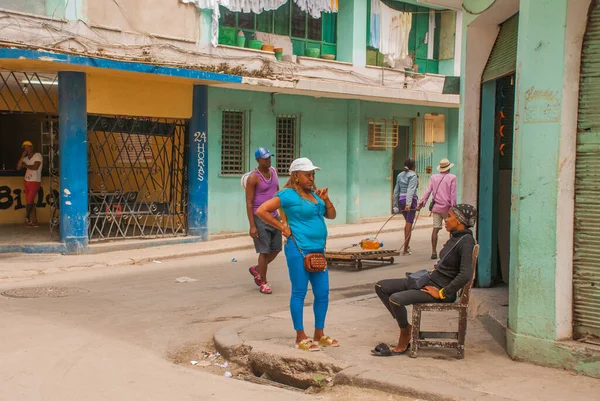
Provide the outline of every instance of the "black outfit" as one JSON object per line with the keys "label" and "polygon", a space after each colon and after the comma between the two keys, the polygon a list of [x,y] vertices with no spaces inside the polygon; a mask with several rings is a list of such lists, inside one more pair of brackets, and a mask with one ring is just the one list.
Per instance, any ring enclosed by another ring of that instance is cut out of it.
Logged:
{"label": "black outfit", "polygon": [[405,305],[410,305],[416,303],[455,302],[456,298],[456,293],[468,283],[472,276],[472,264],[471,260],[475,241],[471,230],[452,231],[450,240],[446,243],[440,253],[443,263],[439,263],[431,274],[429,284],[440,289],[445,288],[446,299],[436,299],[427,293],[420,290],[408,290],[406,284],[406,279],[391,279],[379,281],[375,286],[375,291],[383,303],[397,321],[401,329],[408,327],[407,311]]}

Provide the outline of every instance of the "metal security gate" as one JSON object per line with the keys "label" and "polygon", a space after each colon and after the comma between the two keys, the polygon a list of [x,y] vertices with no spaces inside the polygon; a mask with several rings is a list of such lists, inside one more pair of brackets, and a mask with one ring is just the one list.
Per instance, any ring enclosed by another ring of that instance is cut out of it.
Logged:
{"label": "metal security gate", "polygon": [[413,153],[415,161],[415,172],[417,173],[419,182],[418,195],[419,199],[421,199],[428,185],[433,169],[433,160],[434,144],[430,137],[425,135],[425,131],[431,127],[427,126],[433,122],[424,119],[422,129],[413,129],[414,134],[413,139]]}
{"label": "metal security gate", "polygon": [[518,21],[519,13],[509,18],[501,24],[500,29],[491,53],[489,57],[482,75],[482,82],[487,82],[513,73],[516,69],[516,60],[518,36]]}
{"label": "metal security gate", "polygon": [[575,189],[575,220],[573,277],[574,293],[573,303],[574,307],[573,314],[574,334],[575,338],[597,342],[600,338],[600,198],[599,194],[600,186],[600,73],[598,67],[600,63],[600,1],[593,1],[590,10],[583,45],[581,62],[577,141]]}
{"label": "metal security gate", "polygon": [[172,237],[186,234],[187,226],[187,178],[185,162],[188,120],[157,119],[98,115],[88,115],[89,183],[89,241],[129,238],[143,238]]}

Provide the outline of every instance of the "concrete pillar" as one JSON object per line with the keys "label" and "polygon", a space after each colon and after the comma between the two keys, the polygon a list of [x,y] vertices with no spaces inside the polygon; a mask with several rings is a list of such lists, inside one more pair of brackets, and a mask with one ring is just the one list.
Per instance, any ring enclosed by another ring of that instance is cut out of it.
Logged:
{"label": "concrete pillar", "polygon": [[88,168],[86,86],[86,74],[81,72],[59,72],[58,102],[59,106],[60,180],[60,240],[65,243],[68,253],[73,254],[82,253],[88,242]]}
{"label": "concrete pillar", "polygon": [[[566,48],[565,44],[568,0],[521,0],[520,4],[516,82],[513,175],[511,209],[511,253],[510,264],[508,352],[514,357],[522,357],[529,360],[540,360],[540,356],[547,347],[547,340],[555,340],[559,337],[557,288],[572,287],[572,282],[557,282],[557,276],[557,230],[557,215],[565,213],[573,214],[573,210],[558,210],[558,204],[561,139],[562,135],[574,135],[577,122],[571,121],[572,126],[563,128],[563,116],[561,111],[565,81]],[[563,237],[562,241],[572,242],[573,237]],[[579,85],[576,76],[569,85]]]}
{"label": "concrete pillar", "polygon": [[357,223],[360,218],[360,196],[359,173],[360,169],[359,162],[360,148],[361,114],[360,110],[361,102],[358,100],[348,100],[348,107],[347,152],[347,198],[346,223]]}
{"label": "concrete pillar", "polygon": [[496,81],[490,81],[482,85],[480,133],[480,144],[479,149],[482,162],[479,171],[479,199],[478,206],[479,212],[477,228],[478,240],[480,247],[476,280],[479,287],[490,287],[492,283],[492,274],[497,264],[497,233],[494,226],[497,194],[495,167],[498,162],[496,155],[495,132],[495,125]]}
{"label": "concrete pillar", "polygon": [[199,36],[199,44],[204,45],[211,45],[212,21],[212,9],[202,9],[196,8],[197,12],[199,15],[199,24],[200,24],[199,28],[200,32]]}
{"label": "concrete pillar", "polygon": [[188,177],[188,235],[199,236],[204,240],[208,240],[208,135],[208,87],[204,85],[195,85],[193,91],[193,108],[189,128]]}
{"label": "concrete pillar", "polygon": [[367,25],[367,0],[349,0],[339,2],[338,16],[337,41],[337,60],[341,61],[350,62],[357,66],[366,66],[366,55],[367,37],[366,33]]}

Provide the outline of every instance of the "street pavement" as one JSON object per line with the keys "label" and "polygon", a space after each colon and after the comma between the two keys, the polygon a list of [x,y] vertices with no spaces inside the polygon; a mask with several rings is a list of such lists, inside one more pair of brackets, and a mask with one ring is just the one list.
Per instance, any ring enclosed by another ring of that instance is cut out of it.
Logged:
{"label": "street pavement", "polygon": [[[63,287],[80,293],[68,297],[22,298],[0,297],[0,318],[4,325],[0,333],[0,400],[64,401],[95,400],[333,400],[384,400],[405,401],[417,398],[435,400],[453,399],[490,401],[509,400],[585,400],[598,399],[600,381],[566,372],[511,361],[475,319],[468,323],[466,359],[456,361],[450,352],[423,351],[415,361],[407,357],[373,358],[368,351],[380,342],[394,343],[397,333],[395,323],[373,294],[373,284],[380,279],[404,276],[404,272],[431,266],[428,229],[415,230],[412,246],[414,255],[396,258],[396,264],[357,271],[341,267],[330,269],[331,303],[326,330],[341,340],[343,346],[312,355],[345,368],[335,382],[396,392],[392,395],[336,385],[333,390],[313,395],[233,379],[223,376],[229,370],[235,375],[243,371],[235,362],[228,367],[190,365],[191,360],[202,360],[205,351],[214,354],[213,335],[232,330],[256,352],[286,355],[293,359],[306,357],[292,348],[294,335],[288,310],[290,288],[284,256],[280,255],[269,269],[269,281],[274,291],[272,295],[260,295],[247,269],[257,258],[245,237],[224,239],[220,249],[213,241],[202,254],[187,245],[163,250],[150,249],[69,257],[64,256],[8,255],[0,262],[0,292],[33,287]],[[364,235],[331,239],[327,247],[340,249],[358,242]],[[402,242],[400,231],[381,234],[387,248],[399,248]],[[424,321],[446,328],[455,323],[451,316]],[[306,300],[305,325],[310,328],[312,294]],[[185,277],[196,281],[179,283],[175,280]],[[122,253],[128,253],[135,263],[127,262]],[[25,269],[36,274],[18,274]],[[402,225],[394,221],[396,230]]]}
{"label": "street pavement", "polygon": [[[18,266],[39,271],[36,275],[6,277],[0,284],[0,292],[21,288],[54,286],[81,290],[78,295],[59,298],[13,298],[0,295],[0,318],[4,325],[0,333],[0,354],[3,362],[0,368],[0,400],[43,400],[47,401],[114,400],[286,400],[326,399],[327,394],[311,395],[248,383],[222,376],[228,369],[194,367],[188,362],[201,356],[204,349],[212,353],[212,336],[220,329],[238,321],[287,310],[290,287],[283,255],[277,258],[269,270],[269,281],[274,291],[272,295],[261,295],[247,270],[257,257],[252,250],[235,249],[223,253],[177,258],[160,258],[134,264],[111,264],[112,254],[88,255],[96,258],[90,266],[73,264],[67,269],[53,269],[52,264],[63,263],[66,257],[41,257],[37,255],[13,255],[3,258],[0,271],[17,272],[11,260],[19,260]],[[398,264],[360,271],[337,269],[331,271],[332,301],[372,293],[372,282],[414,264],[427,264],[429,230],[416,230],[413,249],[422,249],[421,254],[397,259]],[[342,248],[360,240],[363,236],[330,240],[328,246]],[[385,233],[381,237],[389,247],[399,246],[401,233]],[[188,277],[198,281],[182,283],[175,282],[180,277]],[[349,393],[344,398],[349,400],[360,399]]]}

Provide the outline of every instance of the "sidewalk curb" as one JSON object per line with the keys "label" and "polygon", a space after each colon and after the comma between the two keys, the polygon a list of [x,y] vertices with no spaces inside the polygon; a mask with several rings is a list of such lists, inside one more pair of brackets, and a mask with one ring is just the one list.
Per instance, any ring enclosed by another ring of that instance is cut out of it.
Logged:
{"label": "sidewalk curb", "polygon": [[[189,257],[219,254],[253,249],[254,245],[249,240],[248,244],[229,246],[225,245],[219,248],[184,251],[177,249],[176,244],[172,244],[173,250],[161,255],[152,255],[151,248],[147,248],[149,256],[137,258],[126,257],[106,262],[92,260],[85,262],[69,261],[70,256],[64,256],[64,260],[60,261],[58,266],[54,266],[38,270],[34,269],[0,272],[0,283],[30,278],[58,272],[64,272],[89,268],[113,267],[140,264],[151,262],[154,260],[179,259]],[[331,239],[347,238],[367,235],[374,235],[372,231],[361,230],[349,233],[335,234],[328,237]],[[389,228],[381,231],[383,233],[399,232],[403,229],[397,228]],[[90,254],[87,256],[98,258],[111,252],[107,252],[101,253],[96,253]],[[419,230],[431,228],[433,224],[428,224],[416,227],[415,230]],[[218,240],[210,240],[202,243],[210,243]]]}
{"label": "sidewalk curb", "polygon": [[455,401],[476,400],[489,394],[474,391],[445,382],[436,381],[434,386],[431,380],[404,375],[395,375],[386,377],[386,372],[375,370],[361,368],[360,366],[355,366],[342,371],[335,376],[334,384],[339,385],[347,385],[378,390],[394,394],[399,394],[405,396],[419,398],[423,398],[429,401]]}
{"label": "sidewalk curb", "polygon": [[[431,380],[405,375],[390,374],[386,372],[366,368],[359,366],[340,368],[338,373],[334,375],[333,381],[334,385],[346,385],[377,390],[411,397],[422,398],[429,401],[463,401],[467,400],[488,401],[495,401],[510,400],[495,395],[473,390],[437,380],[434,384]],[[267,320],[269,316],[264,316],[246,321],[240,324],[222,328],[214,334],[213,338],[216,349],[226,358],[246,364],[253,351],[252,347],[244,342],[239,334],[242,329],[253,324]],[[376,297],[376,295],[364,295],[356,297],[331,302],[331,304],[342,302],[346,304]],[[260,351],[271,358],[276,358],[278,354],[270,354]],[[287,360],[305,360],[301,357],[292,358],[286,356]]]}

